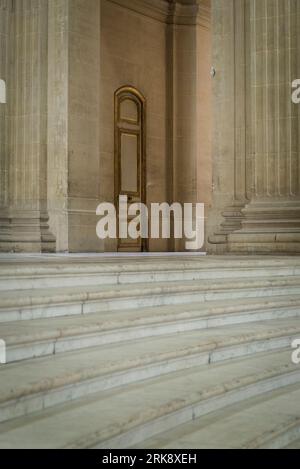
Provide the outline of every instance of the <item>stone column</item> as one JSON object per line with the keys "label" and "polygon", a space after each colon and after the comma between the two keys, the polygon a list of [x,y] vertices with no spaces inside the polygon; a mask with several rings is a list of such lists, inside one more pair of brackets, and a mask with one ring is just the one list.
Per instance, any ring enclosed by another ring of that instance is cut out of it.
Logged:
{"label": "stone column", "polygon": [[55,249],[55,239],[49,231],[48,225],[47,202],[47,49],[48,0],[19,0],[15,2],[2,0],[1,5],[5,12],[1,19],[6,25],[5,64],[6,62],[7,98],[5,128],[5,143],[1,147],[1,178],[4,182],[1,191],[1,200],[0,251],[23,251],[32,252],[51,251]]}
{"label": "stone column", "polygon": [[250,16],[251,92],[251,112],[249,152],[251,159],[251,167],[248,175],[251,191],[250,195],[251,201],[243,210],[244,218],[241,231],[229,235],[229,247],[230,251],[263,252],[300,252],[300,236],[299,131],[299,107],[293,104],[291,98],[292,89],[291,84],[294,79],[300,77],[300,63],[299,59],[300,45],[300,5],[298,0],[251,0],[249,11]]}
{"label": "stone column", "polygon": [[48,2],[48,140],[48,159],[47,163],[48,183],[48,208],[50,220],[50,229],[55,234],[56,240],[56,250],[59,252],[68,251],[69,245],[68,218],[68,170],[69,166],[68,155],[68,118],[69,96],[69,39],[68,35],[69,27],[69,0],[52,0]]}
{"label": "stone column", "polygon": [[[7,206],[8,190],[8,160],[5,148],[6,124],[7,108],[6,104],[0,104],[0,207],[4,207]],[[8,46],[9,23],[11,7],[11,0],[0,0],[0,79],[7,81],[8,69],[8,58],[7,54]]]}
{"label": "stone column", "polygon": [[247,148],[246,139],[248,95],[249,94],[248,85],[249,60],[247,55],[249,28],[246,21],[248,5],[245,0],[212,0],[212,64],[216,74],[212,77],[213,89],[213,122],[212,143],[213,185],[212,183],[213,200],[206,226],[208,234],[208,251],[215,253],[224,253],[228,248],[227,241],[230,233],[241,228],[242,210],[247,201],[246,174]]}
{"label": "stone column", "polygon": [[[222,243],[223,249],[233,252],[300,252],[299,115],[300,108],[292,103],[292,81],[300,76],[300,62],[299,58],[300,44],[300,2],[296,0],[213,0],[214,32],[214,45],[220,44],[217,39],[223,39],[222,60],[214,48],[217,71],[215,88],[222,104],[215,109],[216,142],[221,137],[217,151],[221,150],[220,160],[214,160],[215,193],[214,197],[215,213],[223,215],[224,219],[216,236],[209,236],[212,244]],[[228,99],[226,109],[221,105]]]}

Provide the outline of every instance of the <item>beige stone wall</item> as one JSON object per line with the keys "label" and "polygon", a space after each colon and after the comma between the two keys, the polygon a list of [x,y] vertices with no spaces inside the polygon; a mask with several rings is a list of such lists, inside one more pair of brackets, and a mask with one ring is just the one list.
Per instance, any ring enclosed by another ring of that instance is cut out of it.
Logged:
{"label": "beige stone wall", "polygon": [[96,208],[99,202],[100,189],[99,108],[100,46],[100,0],[50,0],[49,5],[49,50],[48,125],[48,176],[49,180],[48,197],[51,228],[56,236],[58,251],[83,252],[95,252],[104,250],[102,243],[96,236]]}
{"label": "beige stone wall", "polygon": [[[147,203],[167,201],[167,190],[169,179],[173,176],[168,173],[167,162],[167,105],[166,100],[167,80],[166,23],[133,11],[108,0],[101,0],[101,67],[100,90],[101,98],[100,105],[101,113],[100,136],[100,195],[101,201],[114,201],[114,92],[123,85],[130,85],[136,87],[147,99],[146,117],[146,143]],[[163,240],[152,240],[150,244],[150,250],[166,250],[167,242]],[[115,249],[115,242],[106,241],[106,249]]]}
{"label": "beige stone wall", "polygon": [[97,221],[95,212],[99,203],[101,178],[101,171],[99,137],[100,128],[99,107],[100,45],[100,0],[71,0],[69,7],[69,75],[68,134],[69,138],[68,147],[69,162],[68,167],[68,182],[69,198],[68,202],[69,224],[69,251],[99,251],[103,249],[102,243],[96,236],[96,225]]}
{"label": "beige stone wall", "polygon": [[[74,252],[116,250],[116,241],[101,242],[96,236],[96,208],[100,201],[114,201],[114,92],[122,85],[132,85],[141,91],[147,100],[146,132],[147,178],[147,202],[205,202],[209,207],[211,188],[210,132],[210,61],[209,0],[170,2],[163,0],[30,0],[0,0],[1,15],[0,28],[1,41],[0,54],[1,75],[8,80],[8,104],[0,108],[0,201],[1,205],[0,250],[53,250]],[[152,240],[149,250],[183,249],[180,245],[168,240]]]}
{"label": "beige stone wall", "polygon": [[[173,104],[170,118],[173,124],[172,132],[173,142],[172,160],[173,170],[173,189],[172,200],[183,204],[188,202],[192,203],[201,202],[205,204],[207,216],[211,207],[212,168],[211,163],[211,127],[212,109],[210,68],[211,70],[211,33],[209,20],[201,21],[202,17],[196,15],[189,18],[189,20],[174,16],[169,34],[172,35],[173,54],[172,73],[168,75],[173,82],[172,98]],[[183,240],[175,240],[174,249],[180,251],[185,249]]]}
{"label": "beige stone wall", "polygon": [[[236,91],[235,82],[235,0],[212,0],[212,64],[216,73],[212,81],[213,96],[212,155],[213,176],[212,180],[213,198],[212,205],[207,223],[207,229],[209,241],[208,249],[213,252],[222,252],[226,250],[227,228],[222,226],[224,219],[222,215],[227,208],[234,204],[235,168],[235,95]],[[231,213],[235,213],[233,208]]]}
{"label": "beige stone wall", "polygon": [[[112,201],[114,197],[114,91],[125,83],[137,88],[147,97],[147,201],[206,202],[208,247],[211,252],[300,252],[300,246],[299,107],[291,103],[291,81],[300,77],[300,4],[298,0],[212,0],[212,36],[210,29],[209,0],[167,2],[163,0],[0,0],[0,76],[8,81],[8,103],[0,108],[0,250],[41,251],[55,248],[60,251],[99,251],[116,249],[115,242],[101,243],[96,236],[96,207],[100,201]],[[153,240],[150,250],[182,249],[182,243]],[[211,116],[211,80],[209,70],[211,63],[217,72],[213,80],[213,120]]]}

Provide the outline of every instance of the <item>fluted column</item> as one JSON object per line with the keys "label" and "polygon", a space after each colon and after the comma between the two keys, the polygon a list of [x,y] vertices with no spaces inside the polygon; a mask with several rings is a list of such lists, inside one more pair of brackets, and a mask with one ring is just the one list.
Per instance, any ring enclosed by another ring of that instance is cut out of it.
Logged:
{"label": "fluted column", "polygon": [[[5,150],[6,123],[7,109],[6,104],[0,104],[0,207],[4,207],[7,205],[8,191],[8,161],[7,154]],[[11,0],[0,0],[0,79],[7,81],[8,67],[8,55],[7,57],[10,12],[11,6]]]}
{"label": "fluted column", "polygon": [[251,0],[248,4],[246,20],[250,28],[250,36],[248,49],[249,63],[249,73],[246,78],[249,88],[250,98],[246,111],[248,118],[248,139],[245,159],[250,163],[246,166],[246,198],[249,202],[242,211],[243,215],[242,228],[228,236],[229,250],[235,252],[300,252],[300,218],[299,107],[293,104],[291,98],[292,89],[291,84],[294,79],[300,77],[299,57],[300,47],[299,37],[300,25],[299,21],[300,5],[299,0]]}
{"label": "fluted column", "polygon": [[253,0],[251,4],[250,17],[251,26],[252,64],[251,72],[252,78],[251,87],[252,109],[252,148],[253,160],[252,187],[253,191],[252,196],[256,199],[263,199],[275,198],[284,199],[299,196],[299,177],[298,120],[298,108],[292,104],[291,95],[291,82],[299,76],[298,61],[299,49],[297,49],[298,37],[297,0]]}
{"label": "fluted column", "polygon": [[55,246],[55,241],[48,228],[47,201],[47,59],[48,0],[18,0],[9,4],[8,18],[9,24],[6,47],[7,83],[8,92],[6,110],[5,139],[5,147],[1,160],[5,162],[5,168],[6,184],[1,200],[0,251],[34,251],[53,250]]}

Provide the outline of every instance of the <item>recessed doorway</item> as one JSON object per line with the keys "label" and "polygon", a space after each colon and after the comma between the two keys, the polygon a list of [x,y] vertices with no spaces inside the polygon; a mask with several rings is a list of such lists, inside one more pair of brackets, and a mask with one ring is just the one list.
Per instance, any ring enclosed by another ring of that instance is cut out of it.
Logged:
{"label": "recessed doorway", "polygon": [[[125,86],[118,89],[115,93],[115,204],[118,214],[119,210],[119,195],[126,195],[128,199],[128,204],[137,203],[146,203],[146,165],[145,142],[145,124],[146,100],[142,93],[135,88],[130,86]],[[118,252],[140,252],[147,251],[147,244],[146,240],[140,238],[136,240],[129,238],[122,238],[118,235]],[[131,219],[129,216],[125,223],[130,223]],[[118,233],[120,220],[118,218]]]}

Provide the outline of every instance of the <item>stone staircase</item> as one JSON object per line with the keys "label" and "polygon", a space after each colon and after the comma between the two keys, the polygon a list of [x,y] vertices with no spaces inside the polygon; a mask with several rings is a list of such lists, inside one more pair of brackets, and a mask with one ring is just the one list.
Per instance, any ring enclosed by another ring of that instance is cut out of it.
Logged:
{"label": "stone staircase", "polygon": [[0,448],[119,448],[142,447],[152,448],[271,447],[300,447],[300,366],[291,362],[291,342],[300,336],[300,258],[284,257],[203,257],[184,255],[179,256],[103,258],[88,256],[17,256],[5,257],[0,260],[0,336],[7,344],[7,364],[0,366]]}

